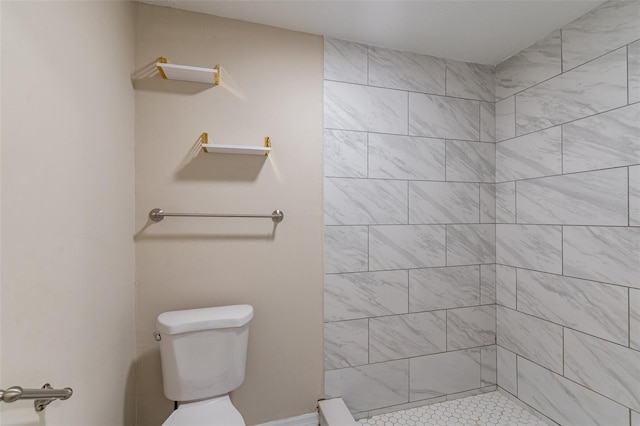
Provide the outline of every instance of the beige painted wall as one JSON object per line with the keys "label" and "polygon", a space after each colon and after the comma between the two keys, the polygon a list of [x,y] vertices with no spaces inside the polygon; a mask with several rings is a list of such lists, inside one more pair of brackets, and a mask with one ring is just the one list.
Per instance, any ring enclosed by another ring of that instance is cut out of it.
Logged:
{"label": "beige painted wall", "polygon": [[134,423],[133,364],[135,356],[134,321],[134,147],[134,95],[130,77],[133,67],[133,16],[131,4],[119,2],[2,2],[2,74],[1,78],[2,136],[1,158],[2,342],[0,352],[1,386],[39,387],[49,380],[55,387],[73,387],[73,398],[50,405],[43,414],[36,414],[30,401],[0,404],[0,423],[4,425],[114,425]]}
{"label": "beige painted wall", "polygon": [[[138,373],[137,378],[138,425],[159,425],[171,412],[173,404],[163,397],[158,345],[152,338],[157,315],[163,311],[244,303],[253,305],[256,313],[251,325],[246,381],[231,397],[249,425],[313,412],[322,393],[322,82],[323,50],[321,37],[227,19],[147,5],[136,4],[136,69],[141,77],[148,65],[161,55],[175,63],[209,67],[219,63],[224,68],[222,87],[204,88],[196,84],[160,80],[158,76],[136,80],[136,190],[137,320]],[[274,230],[269,219],[193,219],[171,218],[149,226],[146,215],[154,206],[170,211],[230,213],[268,213],[277,208],[285,212],[285,221]],[[272,138],[273,152],[269,157],[198,155],[196,142],[203,130],[208,132],[212,143],[261,146],[266,135]]]}

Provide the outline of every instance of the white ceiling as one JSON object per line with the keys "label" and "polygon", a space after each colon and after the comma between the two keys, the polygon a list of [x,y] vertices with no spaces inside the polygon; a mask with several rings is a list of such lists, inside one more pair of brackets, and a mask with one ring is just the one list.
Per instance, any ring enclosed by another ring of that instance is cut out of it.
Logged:
{"label": "white ceiling", "polygon": [[147,3],[188,10],[330,37],[464,61],[488,64],[497,64],[590,10],[603,0],[482,0],[362,1],[300,0],[294,1],[250,0],[221,1],[217,0],[140,0]]}

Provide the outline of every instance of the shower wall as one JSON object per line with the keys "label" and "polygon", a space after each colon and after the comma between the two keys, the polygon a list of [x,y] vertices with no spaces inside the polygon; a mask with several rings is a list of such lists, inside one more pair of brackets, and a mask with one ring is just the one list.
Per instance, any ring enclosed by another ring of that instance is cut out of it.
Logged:
{"label": "shower wall", "polygon": [[496,388],[495,308],[495,157],[494,68],[327,39],[325,43],[324,93],[325,255],[325,392],[328,397],[340,396],[357,416],[450,398]]}
{"label": "shower wall", "polygon": [[499,65],[496,70],[497,121],[496,167],[497,301],[498,385],[556,422],[567,425],[640,425],[640,406],[640,40],[640,2],[609,1]]}

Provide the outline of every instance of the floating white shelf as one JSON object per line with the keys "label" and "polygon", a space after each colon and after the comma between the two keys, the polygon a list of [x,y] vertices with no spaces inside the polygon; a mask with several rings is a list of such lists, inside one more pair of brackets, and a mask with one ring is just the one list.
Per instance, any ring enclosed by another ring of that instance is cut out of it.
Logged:
{"label": "floating white shelf", "polygon": [[203,83],[214,85],[219,85],[220,67],[218,64],[213,68],[206,68],[183,65],[171,64],[167,63],[166,57],[159,57],[156,63],[156,66],[163,79],[176,80]]}
{"label": "floating white shelf", "polygon": [[243,146],[237,145],[209,144],[208,141],[208,135],[206,132],[201,135],[202,147],[206,153],[222,154],[259,155],[268,156],[271,151],[271,143],[269,137],[265,137],[264,143],[264,147]]}

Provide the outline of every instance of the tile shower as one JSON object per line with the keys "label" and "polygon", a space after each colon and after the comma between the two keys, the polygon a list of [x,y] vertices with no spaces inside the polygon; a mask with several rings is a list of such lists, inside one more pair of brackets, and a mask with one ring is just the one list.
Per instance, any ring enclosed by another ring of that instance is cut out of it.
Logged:
{"label": "tile shower", "polygon": [[568,425],[640,425],[640,24],[640,1],[608,1],[495,67],[447,60],[331,39],[325,40],[325,389],[327,396],[341,396],[357,418],[500,389],[551,421]]}

